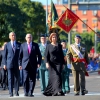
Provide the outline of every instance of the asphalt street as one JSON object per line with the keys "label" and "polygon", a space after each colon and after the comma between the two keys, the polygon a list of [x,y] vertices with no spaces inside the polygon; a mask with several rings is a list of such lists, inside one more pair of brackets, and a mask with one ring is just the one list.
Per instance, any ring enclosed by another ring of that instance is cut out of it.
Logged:
{"label": "asphalt street", "polygon": [[70,88],[70,93],[65,95],[66,96],[53,96],[47,97],[43,95],[42,94],[40,88],[40,81],[36,81],[36,86],[34,92],[34,97],[24,97],[23,87],[20,87],[19,93],[19,97],[13,96],[15,97],[9,97],[9,93],[8,90],[2,90],[2,88],[0,88],[0,100],[12,100],[10,99],[15,100],[100,100],[100,75],[98,75],[98,72],[89,72],[89,77],[86,77],[86,89],[89,91],[88,94],[87,94],[84,96],[81,95],[81,94],[78,96],[74,96],[73,86],[74,88],[73,81],[73,77],[74,76],[70,75],[70,86],[71,90]]}

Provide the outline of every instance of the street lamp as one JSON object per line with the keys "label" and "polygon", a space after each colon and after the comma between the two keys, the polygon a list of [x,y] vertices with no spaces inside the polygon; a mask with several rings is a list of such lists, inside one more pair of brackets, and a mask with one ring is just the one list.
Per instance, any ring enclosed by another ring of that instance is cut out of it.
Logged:
{"label": "street lamp", "polygon": [[[97,44],[97,34],[95,34],[95,42],[94,46],[95,50],[95,55],[97,52],[97,48],[96,50]],[[95,26],[95,32],[97,32],[97,26]]]}
{"label": "street lamp", "polygon": [[48,21],[47,23],[48,17],[48,0],[46,0],[46,35],[48,32]]}

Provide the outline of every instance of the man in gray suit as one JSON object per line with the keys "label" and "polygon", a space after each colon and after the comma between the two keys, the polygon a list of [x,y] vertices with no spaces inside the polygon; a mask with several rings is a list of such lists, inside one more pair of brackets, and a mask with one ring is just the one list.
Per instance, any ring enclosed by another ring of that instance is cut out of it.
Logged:
{"label": "man in gray suit", "polygon": [[20,71],[22,68],[23,72],[23,80],[24,92],[24,96],[28,96],[32,97],[35,95],[33,95],[36,79],[36,75],[37,67],[40,67],[42,57],[40,52],[38,44],[34,42],[32,42],[32,36],[31,34],[27,34],[26,37],[26,42],[24,42],[21,46],[19,56],[19,67]]}
{"label": "man in gray suit", "polygon": [[[85,45],[81,43],[81,36],[80,35],[76,35],[75,38],[75,43],[70,45],[68,49],[66,57],[67,57],[67,62],[68,68],[71,68],[72,69],[72,73],[74,78],[74,88],[75,96],[78,95],[79,95],[80,91],[80,87],[81,89],[81,94],[84,95],[87,93],[88,93],[88,92],[85,87],[85,74],[87,73],[86,70],[87,64],[89,64],[89,61],[87,51]],[[79,79],[79,74],[80,76],[80,82]]]}
{"label": "man in gray suit", "polygon": [[10,97],[14,96],[13,95],[13,85],[15,88],[15,95],[18,96],[19,96],[19,92],[18,94],[19,88],[19,76],[20,76],[18,64],[18,60],[20,48],[21,43],[17,42],[16,40],[16,36],[14,32],[10,32],[9,34],[9,38],[11,41],[6,44],[4,48],[4,70],[8,69],[7,70],[8,74],[8,82]]}

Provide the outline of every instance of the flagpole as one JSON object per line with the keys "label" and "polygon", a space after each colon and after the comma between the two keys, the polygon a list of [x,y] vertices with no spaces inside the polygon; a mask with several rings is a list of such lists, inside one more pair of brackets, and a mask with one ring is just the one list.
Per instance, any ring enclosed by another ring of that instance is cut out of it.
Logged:
{"label": "flagpole", "polygon": [[[71,43],[71,32],[69,32],[68,35],[68,42],[70,46]],[[68,7],[71,11],[71,0],[68,0]]]}
{"label": "flagpole", "polygon": [[48,0],[47,0],[46,5],[46,34],[48,34],[48,27],[47,23],[48,11]]}

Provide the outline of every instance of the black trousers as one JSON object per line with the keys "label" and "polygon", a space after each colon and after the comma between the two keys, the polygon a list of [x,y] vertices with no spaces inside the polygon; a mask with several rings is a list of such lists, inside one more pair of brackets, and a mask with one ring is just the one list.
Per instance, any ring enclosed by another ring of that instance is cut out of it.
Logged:
{"label": "black trousers", "polygon": [[19,83],[20,77],[20,73],[18,68],[11,68],[7,69],[8,71],[8,79],[9,93],[12,94],[13,94],[13,85],[15,89],[15,93],[19,91]]}
{"label": "black trousers", "polygon": [[7,70],[4,70],[2,67],[1,72],[1,83],[4,89],[7,85],[8,87],[8,82],[7,77],[8,73],[7,75]]}
{"label": "black trousers", "polygon": [[25,95],[27,93],[32,94],[33,93],[36,81],[36,68],[32,67],[29,62],[26,68],[27,69],[23,69],[23,81],[24,91]]}

